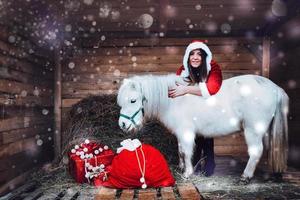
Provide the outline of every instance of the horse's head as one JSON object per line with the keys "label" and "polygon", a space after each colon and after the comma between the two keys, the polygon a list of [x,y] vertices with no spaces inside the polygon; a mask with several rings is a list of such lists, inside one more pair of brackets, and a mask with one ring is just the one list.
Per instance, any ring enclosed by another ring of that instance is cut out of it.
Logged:
{"label": "horse's head", "polygon": [[143,105],[144,101],[144,97],[142,93],[142,89],[140,83],[136,81],[132,80],[129,80],[125,79],[118,92],[118,96],[117,98],[118,104],[121,108],[120,112],[119,123],[120,128],[125,132],[135,132],[141,127],[143,123],[144,113],[144,109]]}

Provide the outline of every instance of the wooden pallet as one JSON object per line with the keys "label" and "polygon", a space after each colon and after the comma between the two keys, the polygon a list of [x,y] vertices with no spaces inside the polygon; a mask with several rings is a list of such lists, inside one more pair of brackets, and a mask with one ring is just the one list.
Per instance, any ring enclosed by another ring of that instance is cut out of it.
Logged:
{"label": "wooden pallet", "polygon": [[103,187],[98,190],[95,196],[95,200],[109,200],[113,199],[126,200],[132,199],[145,200],[153,200],[157,199],[166,200],[173,200],[177,199],[188,200],[198,200],[202,199],[196,187],[191,183],[187,183],[183,184],[180,184],[174,187],[166,187],[157,189],[153,189],[151,188],[143,190],[144,189],[136,190],[123,190],[117,191],[116,189],[112,189]]}
{"label": "wooden pallet", "polygon": [[36,183],[30,183],[25,185],[4,197],[0,197],[0,200],[4,199],[9,200],[54,200],[119,200],[178,200],[176,199],[185,200],[202,200],[201,196],[196,187],[191,183],[185,183],[179,184],[173,187],[168,187],[153,189],[155,188],[141,189],[128,189],[120,190],[103,187],[95,188],[90,187],[83,190],[79,190],[80,185],[69,188],[53,189],[49,189],[43,192]]}

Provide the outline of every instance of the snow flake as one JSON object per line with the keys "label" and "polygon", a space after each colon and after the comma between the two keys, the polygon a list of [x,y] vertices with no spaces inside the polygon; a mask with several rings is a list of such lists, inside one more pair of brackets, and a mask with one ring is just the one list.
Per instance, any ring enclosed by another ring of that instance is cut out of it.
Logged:
{"label": "snow flake", "polygon": [[42,112],[43,115],[47,115],[49,112],[49,110],[45,109],[43,109]]}
{"label": "snow flake", "polygon": [[242,96],[249,96],[252,92],[252,88],[251,90],[250,86],[246,85],[242,85],[240,89],[240,92]]}
{"label": "snow flake", "polygon": [[16,41],[16,37],[13,35],[9,36],[8,39],[9,43],[15,43]]}
{"label": "snow flake", "polygon": [[94,0],[83,0],[83,2],[87,5],[92,5]]}
{"label": "snow flake", "polygon": [[113,72],[114,76],[119,77],[121,73],[120,70],[119,71],[118,69],[114,70],[114,74]]}
{"label": "snow flake", "polygon": [[234,16],[233,15],[229,15],[231,16],[228,16],[228,21],[233,21],[234,20]]}
{"label": "snow flake", "polygon": [[26,97],[27,95],[27,91],[26,90],[22,90],[20,96],[22,97]]}
{"label": "snow flake", "polygon": [[198,3],[195,7],[196,10],[201,10],[202,6],[199,4]]}
{"label": "snow flake", "polygon": [[276,17],[281,17],[286,15],[287,13],[287,8],[286,3],[282,0],[273,0],[271,10],[273,15],[278,16]]}
{"label": "snow flake", "polygon": [[111,16],[112,20],[118,20],[120,17],[120,12],[117,10],[112,10],[111,12]]}
{"label": "snow flake", "polygon": [[170,18],[172,18],[176,16],[177,15],[177,11],[176,7],[170,5],[166,6],[166,7],[164,11],[165,15]]}
{"label": "snow flake", "polygon": [[132,62],[136,62],[137,61],[137,57],[136,56],[132,56],[131,60]]}
{"label": "snow flake", "polygon": [[37,143],[38,146],[41,146],[43,143],[44,142],[40,139],[38,139],[36,143]]}
{"label": "snow flake", "polygon": [[184,132],[184,138],[183,138],[186,143],[190,143],[193,139],[194,141],[194,133],[189,131],[185,131],[187,132]]}
{"label": "snow flake", "polygon": [[234,117],[231,117],[229,120],[230,125],[235,126],[238,124],[238,119]]}
{"label": "snow flake", "polygon": [[72,29],[72,25],[68,24],[65,26],[65,31],[68,32],[70,32]]}
{"label": "snow flake", "polygon": [[154,7],[150,7],[149,10],[150,13],[154,13],[155,12],[155,8]]}
{"label": "snow flake", "polygon": [[255,124],[255,131],[258,133],[264,133],[265,132],[267,127],[265,123],[263,122],[258,122],[256,123]]}
{"label": "snow flake", "polygon": [[217,28],[217,24],[215,22],[211,21],[207,23],[206,22],[205,27],[207,31],[212,33],[215,32],[216,32]]}
{"label": "snow flake", "polygon": [[206,99],[206,104],[209,106],[215,106],[217,102],[215,97],[213,96],[211,96]]}
{"label": "snow flake", "polygon": [[69,68],[72,69],[75,67],[75,63],[74,62],[70,62],[68,65]]}
{"label": "snow flake", "polygon": [[146,14],[143,14],[138,18],[137,23],[140,28],[142,28],[146,29],[151,27],[153,23],[153,21],[154,21],[152,16],[150,14],[144,13]]}
{"label": "snow flake", "polygon": [[185,22],[186,24],[190,24],[191,23],[191,19],[187,18],[186,17]]}
{"label": "snow flake", "polygon": [[297,85],[297,82],[294,80],[289,80],[288,83],[288,87],[291,89],[295,89]]}
{"label": "snow flake", "polygon": [[111,8],[112,6],[106,2],[104,2],[100,4],[99,13],[100,18],[107,18],[109,15],[111,11]]}
{"label": "snow flake", "polygon": [[39,96],[40,92],[40,91],[36,86],[33,92],[34,96]]}
{"label": "snow flake", "polygon": [[221,25],[221,29],[222,33],[227,34],[231,32],[231,28],[230,24],[226,23],[225,23]]}

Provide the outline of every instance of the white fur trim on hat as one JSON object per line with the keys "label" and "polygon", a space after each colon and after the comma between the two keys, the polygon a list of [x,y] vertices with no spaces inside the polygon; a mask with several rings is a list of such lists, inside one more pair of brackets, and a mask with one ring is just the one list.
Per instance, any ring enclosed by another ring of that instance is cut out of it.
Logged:
{"label": "white fur trim on hat", "polygon": [[203,97],[207,97],[211,96],[208,90],[206,83],[200,82],[199,85],[199,89],[200,87],[201,94]]}
{"label": "white fur trim on hat", "polygon": [[206,62],[207,66],[207,73],[209,73],[211,69],[211,65],[210,65],[212,58],[212,54],[210,50],[207,45],[202,42],[197,41],[189,44],[186,49],[185,52],[184,56],[183,61],[184,70],[182,70],[181,75],[183,77],[188,77],[189,75],[188,62],[190,52],[196,49],[200,49],[204,50],[207,54]]}

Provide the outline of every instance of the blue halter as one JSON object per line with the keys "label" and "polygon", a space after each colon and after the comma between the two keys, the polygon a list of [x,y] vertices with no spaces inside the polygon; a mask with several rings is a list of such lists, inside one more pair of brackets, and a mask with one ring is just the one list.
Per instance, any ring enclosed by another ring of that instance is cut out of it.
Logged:
{"label": "blue halter", "polygon": [[[130,116],[120,113],[120,117],[123,117],[131,121],[134,125],[135,126],[137,125],[134,119],[139,112],[142,112],[143,118],[144,116],[144,108],[142,104],[142,108],[141,106],[132,116]],[[145,103],[143,102],[147,100],[145,99],[147,98],[143,97],[142,103]]]}

